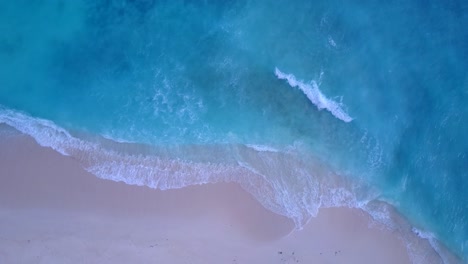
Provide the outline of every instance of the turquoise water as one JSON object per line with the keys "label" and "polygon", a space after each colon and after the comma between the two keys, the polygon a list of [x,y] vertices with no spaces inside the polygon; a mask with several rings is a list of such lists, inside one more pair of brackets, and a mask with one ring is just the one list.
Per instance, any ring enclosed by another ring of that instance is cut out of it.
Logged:
{"label": "turquoise water", "polygon": [[[77,152],[73,144],[96,144],[88,135],[99,135],[121,142],[132,142],[154,147],[151,156],[201,165],[197,173],[191,166],[192,184],[213,181],[222,176],[221,166],[232,173],[230,180],[239,181],[268,207],[268,196],[276,197],[271,209],[295,218],[299,226],[319,207],[327,203],[316,194],[332,171],[344,179],[357,205],[375,199],[391,203],[418,228],[432,234],[464,259],[468,257],[468,126],[468,29],[468,4],[462,1],[312,1],[155,1],[148,0],[92,1],[20,1],[0,1],[0,122],[9,124],[68,155]],[[90,157],[82,159],[85,167],[92,163],[97,176],[161,188],[158,172],[136,171],[116,172],[90,153],[94,146],[85,148]],[[270,195],[251,189],[253,180],[236,175],[246,169],[271,185]],[[178,187],[178,174],[164,174],[171,184],[165,187]],[[320,177],[312,160],[327,173]],[[147,162],[137,158],[129,162],[135,164]],[[45,133],[44,127],[56,129]],[[130,160],[122,159],[119,166]]]}

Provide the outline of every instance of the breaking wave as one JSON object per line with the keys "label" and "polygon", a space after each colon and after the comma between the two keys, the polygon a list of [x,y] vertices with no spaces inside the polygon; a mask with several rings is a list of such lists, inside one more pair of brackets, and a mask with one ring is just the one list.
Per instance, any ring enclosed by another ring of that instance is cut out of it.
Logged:
{"label": "breaking wave", "polygon": [[275,68],[275,75],[279,78],[277,79],[286,80],[290,86],[300,89],[315,106],[320,110],[325,109],[331,113],[335,117],[345,122],[350,122],[353,120],[343,108],[341,104],[330,99],[325,96],[320,90],[317,83],[314,81],[308,84],[298,80],[296,78],[293,74],[288,74],[284,73],[277,68]]}

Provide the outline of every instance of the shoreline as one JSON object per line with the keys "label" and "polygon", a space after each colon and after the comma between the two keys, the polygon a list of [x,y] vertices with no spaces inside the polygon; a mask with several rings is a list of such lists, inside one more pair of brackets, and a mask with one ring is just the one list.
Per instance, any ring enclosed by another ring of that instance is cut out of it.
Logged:
{"label": "shoreline", "polygon": [[[317,217],[311,219],[302,230],[294,230],[294,224],[292,220],[267,210],[237,184],[233,183],[206,184],[165,191],[100,179],[87,172],[72,158],[64,156],[49,148],[39,146],[31,137],[21,135],[0,138],[0,160],[2,183],[0,187],[0,221],[2,226],[10,228],[0,231],[0,260],[16,261],[15,257],[21,257],[24,262],[31,262],[37,257],[51,261],[65,261],[99,263],[127,263],[131,261],[147,262],[151,260],[179,263],[189,260],[199,263],[292,263],[297,261],[319,263],[411,263],[405,243],[397,233],[372,220],[369,214],[359,209],[341,208],[321,208]],[[32,247],[31,255],[24,253],[24,246]],[[122,258],[117,258],[122,250],[126,252]],[[426,263],[440,263],[435,260]]]}

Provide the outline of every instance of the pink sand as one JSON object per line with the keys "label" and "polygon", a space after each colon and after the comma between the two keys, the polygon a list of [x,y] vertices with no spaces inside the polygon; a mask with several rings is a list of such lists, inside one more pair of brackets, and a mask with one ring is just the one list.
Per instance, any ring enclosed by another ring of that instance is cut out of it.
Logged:
{"label": "pink sand", "polygon": [[291,220],[266,210],[255,199],[236,184],[210,184],[174,190],[163,191],[99,179],[83,170],[75,160],[61,155],[51,149],[38,146],[32,139],[25,136],[16,136],[0,140],[0,263],[382,263],[410,263],[404,242],[395,234],[371,222],[370,217],[361,210],[342,208],[324,209],[300,231],[293,231],[294,226]]}

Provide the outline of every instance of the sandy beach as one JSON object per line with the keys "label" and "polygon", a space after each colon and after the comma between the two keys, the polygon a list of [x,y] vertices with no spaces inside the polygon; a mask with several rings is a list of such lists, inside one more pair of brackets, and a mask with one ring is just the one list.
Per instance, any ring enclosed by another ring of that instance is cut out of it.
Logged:
{"label": "sandy beach", "polygon": [[48,148],[41,147],[27,136],[17,135],[0,138],[0,263],[410,263],[405,243],[394,233],[372,222],[368,214],[358,209],[338,208],[324,209],[301,230],[294,230],[294,223],[289,219],[266,210],[248,193],[234,183],[210,184],[174,190],[163,191],[100,179],[83,170],[77,162]]}

